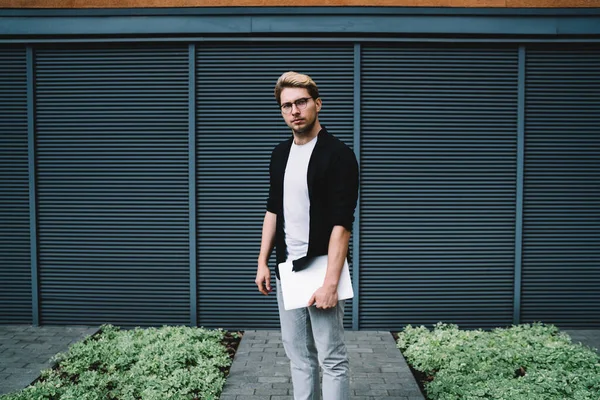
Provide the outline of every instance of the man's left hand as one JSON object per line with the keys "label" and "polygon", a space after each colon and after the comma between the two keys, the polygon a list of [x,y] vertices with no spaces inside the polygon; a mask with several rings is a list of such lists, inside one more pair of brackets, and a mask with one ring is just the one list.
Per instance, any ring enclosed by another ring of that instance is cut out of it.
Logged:
{"label": "man's left hand", "polygon": [[334,308],[337,304],[338,300],[337,289],[335,288],[330,288],[322,286],[313,294],[309,301],[308,306],[315,305],[317,308],[324,309]]}

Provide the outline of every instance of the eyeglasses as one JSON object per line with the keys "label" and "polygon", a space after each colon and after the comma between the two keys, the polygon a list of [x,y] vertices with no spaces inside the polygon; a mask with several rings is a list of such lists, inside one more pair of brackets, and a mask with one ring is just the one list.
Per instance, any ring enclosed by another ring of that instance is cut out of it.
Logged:
{"label": "eyeglasses", "polygon": [[284,114],[290,114],[292,110],[294,105],[296,106],[298,110],[303,110],[307,107],[308,101],[312,98],[310,97],[305,97],[307,98],[302,98],[295,100],[292,104],[292,102],[285,103],[280,106],[281,109]]}

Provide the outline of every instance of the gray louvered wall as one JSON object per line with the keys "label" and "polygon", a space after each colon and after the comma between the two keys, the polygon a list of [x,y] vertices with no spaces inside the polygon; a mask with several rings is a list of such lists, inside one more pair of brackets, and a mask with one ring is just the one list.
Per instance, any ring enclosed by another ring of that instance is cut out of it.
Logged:
{"label": "gray louvered wall", "polygon": [[32,323],[31,270],[29,213],[28,133],[27,122],[27,93],[26,52],[24,48],[0,48],[0,324],[12,323],[27,324]]}
{"label": "gray louvered wall", "polygon": [[[275,83],[281,73],[292,70],[309,74],[318,83],[323,100],[323,108],[319,118],[329,131],[352,146],[353,118],[353,45],[317,45],[303,46],[286,42],[285,45],[258,44],[246,45],[199,45],[197,53],[197,100],[198,262],[198,324],[204,326],[232,328],[278,328],[279,324],[275,294],[266,299],[258,292],[254,282],[268,187],[268,167],[270,154],[275,145],[291,135],[280,114],[273,93]],[[351,326],[351,302],[347,302],[345,324]]]}
{"label": "gray louvered wall", "polygon": [[49,324],[93,324],[109,322],[121,325],[189,324],[188,158],[188,47],[135,46],[119,48],[101,47],[42,49],[37,53],[37,141],[39,212],[41,322]]}
{"label": "gray louvered wall", "polygon": [[540,320],[566,327],[600,327],[600,81],[600,46],[581,47],[570,45],[562,49],[543,47],[532,48],[527,52],[526,73],[526,152],[524,202],[522,320],[526,322]]}
{"label": "gray louvered wall", "polygon": [[431,324],[440,321],[456,323],[464,327],[487,327],[510,324],[512,319],[515,213],[517,99],[517,49],[456,47],[398,46],[364,46],[362,57],[362,122],[361,139],[362,177],[360,299],[360,328],[376,328],[397,329],[407,324]]}
{"label": "gray louvered wall", "polygon": [[[360,329],[398,329],[405,325],[453,321],[464,327],[488,327],[512,324],[516,177],[517,48],[391,44],[379,46],[363,43],[362,62],[361,191],[361,262],[359,319]],[[123,325],[187,324],[190,320],[188,182],[188,50],[186,45],[134,45],[125,47],[100,45],[43,47],[35,50],[36,134],[41,324],[92,324],[108,322]],[[353,46],[349,44],[197,44],[197,56],[197,143],[198,325],[236,329],[279,328],[275,297],[263,298],[253,285],[268,183],[267,168],[271,148],[289,136],[272,94],[277,76],[290,68],[311,74],[320,86],[324,102],[321,119],[331,132],[353,145]],[[526,61],[526,142],[521,315],[524,322],[541,320],[565,327],[600,327],[600,104],[600,48],[596,46],[528,46]],[[29,225],[26,60],[24,48],[0,48],[0,323],[32,323]],[[352,306],[347,302],[345,324],[351,326]]]}

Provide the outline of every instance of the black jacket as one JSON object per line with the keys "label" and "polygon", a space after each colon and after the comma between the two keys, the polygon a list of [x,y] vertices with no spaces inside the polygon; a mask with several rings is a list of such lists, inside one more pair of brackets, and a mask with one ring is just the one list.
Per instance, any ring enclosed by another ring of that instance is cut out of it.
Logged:
{"label": "black jacket", "polygon": [[[318,139],[310,159],[308,167],[307,178],[310,206],[309,242],[307,256],[293,262],[295,271],[302,270],[306,265],[310,258],[327,254],[330,236],[334,226],[341,225],[351,232],[354,219],[354,212],[358,199],[359,169],[355,154],[348,146],[322,128],[318,135]],[[270,184],[269,197],[267,201],[267,210],[277,215],[275,246],[277,264],[285,262],[287,257],[284,229],[283,198],[284,175],[293,139],[293,137],[277,145],[271,154],[270,171]],[[275,267],[276,274],[279,279],[278,265]]]}

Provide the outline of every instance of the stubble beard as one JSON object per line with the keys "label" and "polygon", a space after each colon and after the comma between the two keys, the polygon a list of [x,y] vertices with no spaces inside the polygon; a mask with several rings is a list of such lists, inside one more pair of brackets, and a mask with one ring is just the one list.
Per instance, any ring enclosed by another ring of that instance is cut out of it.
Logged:
{"label": "stubble beard", "polygon": [[314,127],[316,122],[316,117],[312,122],[308,123],[303,127],[297,130],[293,128],[292,129],[295,135],[302,136],[303,136],[309,132],[311,132]]}

